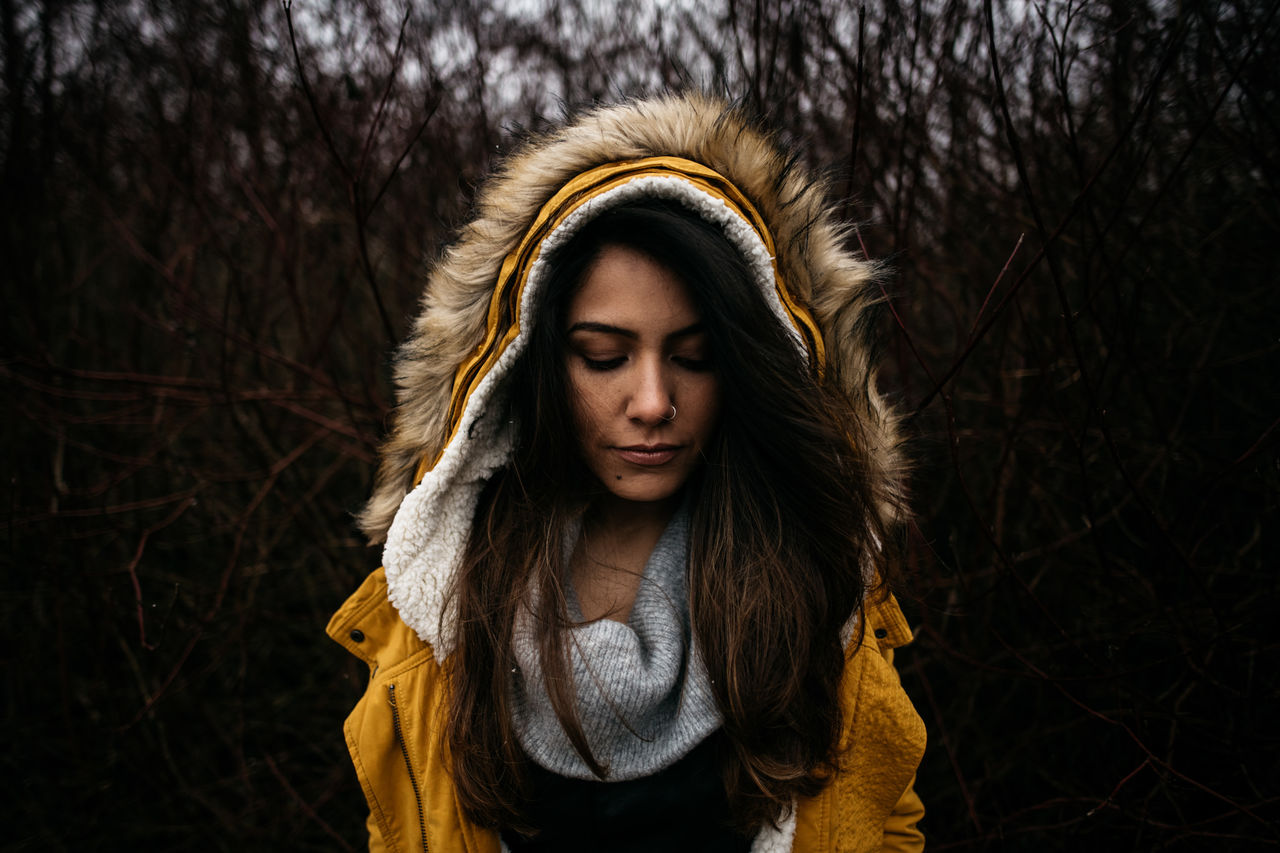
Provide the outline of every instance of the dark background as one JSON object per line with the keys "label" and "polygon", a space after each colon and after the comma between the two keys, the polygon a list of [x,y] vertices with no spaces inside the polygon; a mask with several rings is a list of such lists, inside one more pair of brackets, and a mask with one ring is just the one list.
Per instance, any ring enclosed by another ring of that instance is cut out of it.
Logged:
{"label": "dark background", "polygon": [[640,4],[554,4],[295,2],[296,53],[278,2],[131,0],[0,1],[3,331],[0,378],[3,401],[3,804],[3,850],[316,850],[360,847],[364,806],[339,730],[366,674],[321,632],[330,614],[380,558],[353,529],[390,408],[389,355],[415,312],[423,266],[465,216],[478,179],[524,131],[558,121],[568,106],[694,84],[729,93],[769,117],[810,164],[833,171],[833,202],[861,225],[853,240],[892,265],[882,322],[886,389],[911,418],[917,522],[908,530],[904,605],[919,638],[898,663],[931,737],[919,780],[933,850],[1244,850],[1280,845],[1276,619],[1280,334],[1280,124],[1277,2],[893,2],[858,8],[835,0]]}

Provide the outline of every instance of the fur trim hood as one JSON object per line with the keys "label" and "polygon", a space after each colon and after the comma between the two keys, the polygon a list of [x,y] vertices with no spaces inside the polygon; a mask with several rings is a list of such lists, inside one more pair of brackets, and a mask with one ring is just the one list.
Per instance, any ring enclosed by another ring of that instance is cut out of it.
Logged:
{"label": "fur trim hood", "polygon": [[419,315],[397,358],[398,397],[392,432],[383,447],[374,493],[358,521],[373,543],[383,542],[389,596],[405,622],[444,659],[454,644],[443,607],[455,567],[465,547],[480,488],[510,458],[511,430],[494,416],[506,373],[525,345],[521,323],[532,323],[542,256],[603,210],[635,196],[664,196],[719,224],[746,258],[775,313],[828,381],[838,381],[854,405],[872,443],[873,474],[896,495],[902,472],[896,417],[877,393],[870,351],[871,307],[877,299],[874,265],[845,249],[847,233],[828,205],[826,184],[797,165],[796,159],[738,109],[704,95],[690,94],[634,101],[589,112],[570,125],[523,146],[482,187],[472,219],[429,273]]}

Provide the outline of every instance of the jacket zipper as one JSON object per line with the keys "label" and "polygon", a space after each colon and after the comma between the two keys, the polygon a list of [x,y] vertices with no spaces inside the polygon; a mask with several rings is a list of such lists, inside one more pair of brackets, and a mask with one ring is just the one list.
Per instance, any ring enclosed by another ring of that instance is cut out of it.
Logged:
{"label": "jacket zipper", "polygon": [[423,853],[429,853],[425,823],[425,815],[419,786],[411,764],[408,750],[403,736],[395,694],[395,684],[388,684],[389,701],[392,713],[392,719],[395,736],[403,757],[417,805],[419,823]]}

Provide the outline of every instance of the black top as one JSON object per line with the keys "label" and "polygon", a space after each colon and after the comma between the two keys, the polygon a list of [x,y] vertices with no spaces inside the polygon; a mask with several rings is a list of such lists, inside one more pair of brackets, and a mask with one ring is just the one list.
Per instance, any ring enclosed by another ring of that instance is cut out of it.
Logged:
{"label": "black top", "polygon": [[705,740],[675,764],[651,776],[633,780],[613,782],[575,780],[555,774],[529,760],[530,788],[535,793],[528,810],[532,823],[541,830],[531,839],[505,829],[501,836],[513,853],[573,853],[577,851],[644,851],[718,853],[748,853],[752,841],[730,830],[728,823],[728,803],[719,771],[719,732]]}

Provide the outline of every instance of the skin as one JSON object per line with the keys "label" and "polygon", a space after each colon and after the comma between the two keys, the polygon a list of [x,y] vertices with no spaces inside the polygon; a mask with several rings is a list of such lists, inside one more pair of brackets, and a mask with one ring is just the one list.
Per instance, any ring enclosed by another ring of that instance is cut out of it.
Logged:
{"label": "skin", "polygon": [[602,487],[585,518],[582,536],[569,565],[584,617],[627,620],[646,560],[680,501],[680,491],[703,459],[703,451],[718,425],[720,410],[719,386],[699,313],[682,281],[666,268],[631,248],[608,246],[590,268],[568,307],[566,364],[578,441],[583,459]]}

